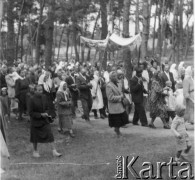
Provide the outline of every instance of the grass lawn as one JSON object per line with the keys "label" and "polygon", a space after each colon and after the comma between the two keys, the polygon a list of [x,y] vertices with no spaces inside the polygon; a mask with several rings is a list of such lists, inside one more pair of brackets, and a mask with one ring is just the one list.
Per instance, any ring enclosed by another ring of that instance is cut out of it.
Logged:
{"label": "grass lawn", "polygon": [[[60,158],[56,158],[52,157],[51,148],[48,144],[40,144],[39,147],[41,158],[35,160],[32,156],[32,146],[29,142],[29,125],[26,121],[18,122],[13,119],[11,122],[8,132],[8,146],[11,157],[9,169],[2,175],[2,180],[108,180],[115,179],[116,171],[116,157],[122,155],[127,156],[131,159],[132,156],[140,156],[133,167],[138,171],[147,167],[142,167],[142,162],[147,161],[154,163],[154,174],[156,174],[156,162],[169,162],[170,158],[175,156],[175,140],[171,131],[163,129],[162,124],[160,120],[156,120],[155,124],[158,128],[154,130],[146,127],[128,125],[128,127],[121,129],[124,137],[118,138],[116,137],[112,129],[108,127],[108,123],[107,119],[103,120],[101,119],[95,120],[91,116],[91,123],[88,124],[80,118],[74,119],[74,127],[76,135],[76,138],[72,139],[69,145],[65,144],[64,137],[57,132],[57,121],[52,126],[56,142],[57,150],[64,155]],[[168,175],[168,167],[162,167],[163,179],[167,180],[170,179]],[[189,156],[193,165],[194,163],[194,144]],[[193,135],[194,131],[190,129],[189,134],[193,142]],[[175,176],[178,169],[184,169],[180,167],[174,167]],[[129,171],[128,175],[129,179],[135,179]]]}

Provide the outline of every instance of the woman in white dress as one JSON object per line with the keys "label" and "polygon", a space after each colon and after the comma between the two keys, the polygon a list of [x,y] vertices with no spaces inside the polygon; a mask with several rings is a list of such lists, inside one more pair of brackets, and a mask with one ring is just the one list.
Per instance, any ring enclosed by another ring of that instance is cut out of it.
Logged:
{"label": "woman in white dress", "polygon": [[94,73],[93,80],[90,81],[91,85],[92,83],[91,95],[92,93],[93,102],[92,106],[92,110],[94,113],[95,120],[96,119],[98,119],[97,110],[99,110],[100,112],[100,118],[104,119],[104,116],[102,112],[101,111],[103,107],[104,106],[103,101],[102,93],[100,88],[99,79],[99,75],[98,71],[95,71]]}

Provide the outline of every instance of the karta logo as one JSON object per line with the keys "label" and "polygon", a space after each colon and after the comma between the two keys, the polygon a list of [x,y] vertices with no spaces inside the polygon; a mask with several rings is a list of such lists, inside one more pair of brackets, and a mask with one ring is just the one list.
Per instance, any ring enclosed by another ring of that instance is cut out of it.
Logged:
{"label": "karta logo", "polygon": [[[129,162],[129,156],[117,156],[116,160],[117,162],[117,170],[116,179],[128,179],[129,171],[135,179],[163,179],[162,174],[162,168],[167,168],[168,170],[168,175],[170,178],[171,179],[194,179],[193,171],[192,169],[192,165],[188,162],[182,162],[180,163],[174,162],[173,158],[171,157],[169,162],[156,162],[156,164],[155,165],[150,162],[143,162],[142,165],[143,168],[138,172],[135,170],[133,166],[134,166],[139,157],[139,156],[134,157],[134,155]],[[178,170],[177,174],[174,174],[174,167],[180,167],[182,168]],[[154,166],[156,166],[155,168],[156,170],[156,174],[154,171]]]}

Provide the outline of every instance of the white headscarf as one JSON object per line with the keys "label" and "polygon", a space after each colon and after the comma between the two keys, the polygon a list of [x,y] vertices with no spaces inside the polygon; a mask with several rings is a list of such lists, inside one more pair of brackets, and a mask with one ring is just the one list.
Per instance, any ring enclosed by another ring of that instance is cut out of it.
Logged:
{"label": "white headscarf", "polygon": [[65,99],[66,102],[68,99],[68,94],[67,90],[65,91],[63,87],[65,83],[66,84],[68,84],[64,81],[62,81],[61,80],[60,85],[58,89],[58,92],[60,92],[64,93]]}
{"label": "white headscarf", "polygon": [[173,75],[175,81],[179,80],[178,79],[178,73],[176,69],[176,64],[175,63],[171,65],[170,70],[170,71]]}
{"label": "white headscarf", "polygon": [[188,66],[185,70],[185,78],[192,78],[192,70],[191,66]]}
{"label": "white headscarf", "polygon": [[43,74],[39,77],[38,84],[42,84],[44,88],[45,91],[50,92],[50,91],[52,87],[52,79],[51,79],[49,75],[49,77],[46,81],[45,83],[44,79],[45,77],[47,72],[45,70],[44,74]]}
{"label": "white headscarf", "polygon": [[180,70],[185,69],[184,66],[184,62],[183,61],[181,62],[180,63],[178,67],[178,71],[182,71]]}

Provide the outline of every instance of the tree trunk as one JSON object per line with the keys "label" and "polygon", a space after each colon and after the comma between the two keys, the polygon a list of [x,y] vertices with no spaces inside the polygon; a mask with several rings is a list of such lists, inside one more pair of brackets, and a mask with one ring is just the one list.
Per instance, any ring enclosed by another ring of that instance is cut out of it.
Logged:
{"label": "tree trunk", "polygon": [[150,16],[149,9],[150,1],[143,1],[143,26],[142,38],[141,51],[142,59],[146,58],[144,57],[147,56],[147,47],[149,36],[149,20]]}
{"label": "tree trunk", "polygon": [[41,0],[40,3],[40,9],[39,20],[37,29],[36,40],[36,56],[35,54],[36,63],[39,64],[40,60],[40,33],[42,21],[43,10],[45,5],[45,0]]}
{"label": "tree trunk", "polygon": [[140,32],[139,29],[139,0],[136,1],[136,6],[135,19],[135,34],[138,34]]}
{"label": "tree trunk", "polygon": [[[156,3],[156,8],[155,12],[154,23],[153,36],[153,42],[152,47],[153,55],[154,57],[154,52],[155,46],[154,48],[155,44],[155,34],[156,30],[155,32],[156,26],[156,20],[157,16],[158,4],[157,5]],[[156,2],[158,3],[158,1]]]}
{"label": "tree trunk", "polygon": [[[99,17],[100,17],[100,11],[99,9],[97,17],[96,18],[96,19],[93,30],[92,34],[91,39],[94,39],[95,31]],[[87,56],[87,61],[90,61],[90,53],[91,49],[89,48]]]}
{"label": "tree trunk", "polygon": [[112,33],[113,32],[114,24],[113,18],[114,20],[113,15],[113,6],[114,0],[109,0],[108,4],[107,5],[107,18],[108,28],[108,32]]}
{"label": "tree trunk", "polygon": [[76,62],[79,62],[79,55],[77,49],[77,34],[76,27],[77,21],[76,23],[77,20],[75,14],[75,0],[72,0],[72,13],[71,17],[73,30],[73,40],[75,52],[76,60]]}
{"label": "tree trunk", "polygon": [[48,15],[47,13],[48,18],[46,22],[45,23],[45,35],[46,39],[45,54],[45,63],[47,69],[50,65],[51,67],[52,61],[52,53],[53,37],[54,26],[55,10],[55,1],[51,0],[50,1],[50,2],[48,10]]}
{"label": "tree trunk", "polygon": [[65,25],[64,25],[62,30],[59,43],[58,48],[58,50],[57,61],[59,58],[60,51],[62,39],[65,29]]}
{"label": "tree trunk", "polygon": [[21,28],[21,45],[20,43],[21,47],[20,45],[21,49],[21,60],[23,60],[23,43],[24,29],[24,25],[22,23]]}
{"label": "tree trunk", "polygon": [[180,35],[179,42],[180,40],[179,47],[180,50],[178,51],[181,51],[181,56],[180,57],[181,59],[179,60],[183,61],[183,0],[180,0]]}
{"label": "tree trunk", "polygon": [[[101,39],[105,39],[107,37],[108,33],[107,17],[107,8],[105,0],[100,0],[101,17],[101,22],[102,28]],[[102,67],[105,71],[106,70],[107,64],[107,53],[106,50],[104,54],[103,52],[102,62],[101,65],[102,63]]]}
{"label": "tree trunk", "polygon": [[67,39],[66,52],[66,60],[68,63],[68,57],[69,43],[69,36],[70,34],[68,28],[67,30]]}
{"label": "tree trunk", "polygon": [[15,37],[14,28],[14,13],[13,15],[14,1],[12,0],[8,0],[7,3],[7,24],[8,28],[7,37],[7,57],[6,55],[7,61],[9,66],[13,65],[14,60],[15,56],[15,40],[14,35]]}
{"label": "tree trunk", "polygon": [[[129,36],[129,21],[130,5],[130,0],[124,0],[124,5],[123,10],[124,8],[123,15],[123,36],[124,38],[128,38]],[[132,76],[132,72],[131,55],[130,48],[128,47],[123,50],[123,59],[125,66],[125,70],[126,78],[127,78],[129,82]]]}
{"label": "tree trunk", "polygon": [[[4,1],[2,0],[0,0],[0,29],[1,30],[2,26],[3,11]],[[3,50],[2,36],[1,32],[0,30],[0,59],[1,60],[3,60],[4,59]]]}
{"label": "tree trunk", "polygon": [[[22,14],[24,6],[24,2],[25,0],[22,1],[21,9],[19,17],[18,28],[18,33],[16,39],[16,52],[15,59],[19,58],[18,57],[18,49],[19,39],[21,27],[21,19],[22,21],[21,17],[22,19]],[[22,58],[21,59],[22,61]]]}
{"label": "tree trunk", "polygon": [[165,32],[164,28],[166,24],[166,22],[164,18],[165,6],[165,0],[163,0],[162,13],[161,25],[160,38],[161,39],[159,44],[159,48],[160,52],[159,50],[160,58],[161,61],[162,53],[162,49],[164,42],[165,37],[164,32]]}
{"label": "tree trunk", "polygon": [[174,3],[173,18],[172,33],[172,58],[174,63],[175,61],[175,52],[176,40],[177,42],[175,35],[176,33],[175,30],[176,32],[175,28],[176,30],[175,25],[176,27],[175,23],[176,25],[175,21],[176,23],[176,18],[177,4],[177,0],[175,0]]}

